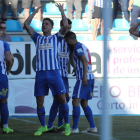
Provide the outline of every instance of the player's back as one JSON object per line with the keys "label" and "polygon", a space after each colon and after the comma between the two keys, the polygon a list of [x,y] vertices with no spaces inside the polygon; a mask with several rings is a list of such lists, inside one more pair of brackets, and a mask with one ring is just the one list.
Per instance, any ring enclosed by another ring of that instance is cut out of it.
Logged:
{"label": "player's back", "polygon": [[94,76],[92,72],[92,71],[91,56],[89,51],[87,47],[83,44],[79,42],[78,42],[76,46],[74,48],[73,58],[74,64],[76,68],[76,76],[78,80],[84,79],[83,78],[83,64],[81,60],[80,61],[79,57],[84,54],[86,58],[88,63],[88,68],[87,77],[88,81],[90,79],[94,79]]}

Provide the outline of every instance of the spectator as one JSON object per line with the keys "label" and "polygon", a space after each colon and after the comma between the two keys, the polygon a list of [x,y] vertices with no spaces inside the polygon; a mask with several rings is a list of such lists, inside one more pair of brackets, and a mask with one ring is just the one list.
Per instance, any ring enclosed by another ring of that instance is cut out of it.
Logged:
{"label": "spectator", "polygon": [[128,6],[129,0],[120,0],[121,4],[121,9],[124,14],[125,19],[129,22],[129,15]]}
{"label": "spectator", "polygon": [[18,18],[17,12],[17,8],[18,0],[7,0],[2,0],[2,5],[3,9],[2,16],[2,21],[6,21],[7,20],[7,16],[9,4],[9,1],[11,2],[11,4],[12,16],[13,20],[17,20]]}
{"label": "spectator", "polygon": [[68,11],[67,16],[70,20],[74,17],[72,16],[73,12],[73,4],[75,6],[76,12],[76,19],[81,19],[82,3],[82,0],[66,0]]}
{"label": "spectator", "polygon": [[0,40],[8,42],[12,41],[10,36],[6,34],[6,27],[7,29],[6,24],[5,22],[0,22],[0,29],[2,33],[1,38],[0,36]]}
{"label": "spectator", "polygon": [[91,21],[93,9],[94,9],[94,1],[96,0],[88,0],[88,11],[87,20],[87,24],[88,30],[90,27]]}
{"label": "spectator", "polygon": [[[130,25],[131,27],[137,23],[137,18],[139,17],[140,13],[140,0],[129,0],[129,4],[128,11],[131,11],[132,9],[131,18],[131,24]],[[132,6],[133,4],[133,8]]]}
{"label": "spectator", "polygon": [[[40,5],[41,7],[41,0],[22,0],[22,8],[24,8],[24,15],[25,21],[29,16],[29,10],[32,3],[33,3],[33,8],[34,6],[36,10]],[[41,10],[40,8],[37,14],[36,13],[36,18],[41,21]]]}
{"label": "spectator", "polygon": [[103,22],[104,24],[103,17],[103,0],[95,0],[94,9],[93,18],[95,18],[95,23],[93,28],[92,39],[93,40],[95,40],[96,39],[97,29],[99,25],[99,21],[101,20],[101,35],[103,35],[103,29],[104,31]]}

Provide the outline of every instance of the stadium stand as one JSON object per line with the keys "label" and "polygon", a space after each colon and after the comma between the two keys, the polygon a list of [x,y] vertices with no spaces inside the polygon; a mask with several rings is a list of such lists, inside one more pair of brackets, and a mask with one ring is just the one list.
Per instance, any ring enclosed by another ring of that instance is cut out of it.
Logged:
{"label": "stadium stand", "polygon": [[13,42],[18,42],[25,41],[22,37],[16,36],[12,36],[11,39]]}
{"label": "stadium stand", "polygon": [[59,31],[60,27],[60,20],[58,19],[53,19],[54,25],[52,31]]}
{"label": "stadium stand", "polygon": [[128,35],[123,35],[125,36],[121,36],[117,39],[120,40],[134,40],[134,38],[133,37]]}
{"label": "stadium stand", "polygon": [[61,15],[61,14],[59,10],[55,5],[55,3],[48,3],[44,6],[43,10],[43,14],[46,15]]}
{"label": "stadium stand", "polygon": [[127,20],[123,19],[115,19],[113,22],[113,31],[128,31],[130,27],[130,26]]}
{"label": "stadium stand", "polygon": [[85,20],[79,19],[72,19],[72,29],[70,30],[75,31],[88,31],[88,29],[85,22],[83,21]]}
{"label": "stadium stand", "polygon": [[77,36],[77,40],[80,41],[91,41],[89,37],[87,36]]}
{"label": "stadium stand", "polygon": [[[104,36],[102,35],[100,35],[96,37],[96,41],[103,41],[104,40]],[[109,35],[108,37],[108,41],[112,41],[112,39]]]}
{"label": "stadium stand", "polygon": [[17,20],[7,20],[6,22],[7,28],[7,30],[5,31],[10,32],[22,32],[23,30],[23,29],[20,22]]}
{"label": "stadium stand", "polygon": [[35,30],[36,31],[42,31],[42,22],[40,20],[34,19],[33,19],[30,25],[31,25],[31,28],[32,26]]}
{"label": "stadium stand", "polygon": [[[35,9],[31,4],[29,12],[31,14]],[[21,13],[23,17],[24,15],[24,8],[22,8],[22,12]]]}

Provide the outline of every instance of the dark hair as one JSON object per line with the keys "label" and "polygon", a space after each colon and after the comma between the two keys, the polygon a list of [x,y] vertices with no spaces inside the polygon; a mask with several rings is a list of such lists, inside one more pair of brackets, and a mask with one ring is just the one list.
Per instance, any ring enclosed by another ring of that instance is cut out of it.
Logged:
{"label": "dark hair", "polygon": [[68,38],[73,39],[71,40],[76,40],[76,34],[75,33],[70,31],[71,32],[67,32],[64,37],[65,39]]}
{"label": "dark hair", "polygon": [[44,23],[44,20],[47,20],[51,22],[52,26],[54,26],[54,24],[53,20],[52,20],[49,18],[44,18],[43,21]]}
{"label": "dark hair", "polygon": [[[72,24],[72,21],[68,18],[67,17],[68,23],[68,24]],[[60,26],[65,26],[63,24],[63,20],[60,21]]]}
{"label": "dark hair", "polygon": [[5,22],[1,21],[0,24],[7,24]]}

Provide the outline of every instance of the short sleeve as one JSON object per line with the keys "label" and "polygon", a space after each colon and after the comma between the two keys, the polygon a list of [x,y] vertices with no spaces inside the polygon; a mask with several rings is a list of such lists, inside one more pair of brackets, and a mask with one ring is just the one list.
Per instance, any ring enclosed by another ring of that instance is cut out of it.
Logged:
{"label": "short sleeve", "polygon": [[38,36],[42,36],[36,32],[35,32],[32,38],[35,44],[36,44],[36,43]]}
{"label": "short sleeve", "polygon": [[76,45],[74,48],[74,53],[78,58],[84,54],[84,51],[81,45]]}
{"label": "short sleeve", "polygon": [[10,51],[10,47],[8,43],[4,42],[4,53],[8,51]]}

